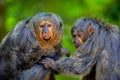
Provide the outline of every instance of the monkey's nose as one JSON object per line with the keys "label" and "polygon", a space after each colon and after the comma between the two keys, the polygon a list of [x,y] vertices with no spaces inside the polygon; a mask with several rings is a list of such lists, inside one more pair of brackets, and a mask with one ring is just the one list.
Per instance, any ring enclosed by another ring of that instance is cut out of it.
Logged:
{"label": "monkey's nose", "polygon": [[83,43],[80,42],[78,37],[77,37],[75,38],[74,39],[74,44],[76,48],[77,48],[83,44]]}
{"label": "monkey's nose", "polygon": [[44,33],[48,33],[49,31],[47,27],[44,27],[42,32]]}
{"label": "monkey's nose", "polygon": [[75,38],[74,39],[74,43],[79,43],[79,41],[77,37]]}

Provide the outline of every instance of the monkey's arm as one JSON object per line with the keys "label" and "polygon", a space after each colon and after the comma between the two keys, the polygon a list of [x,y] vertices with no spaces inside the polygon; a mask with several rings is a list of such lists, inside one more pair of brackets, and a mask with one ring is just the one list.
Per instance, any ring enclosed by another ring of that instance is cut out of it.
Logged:
{"label": "monkey's arm", "polygon": [[48,58],[46,60],[42,60],[44,61],[42,62],[46,68],[50,68],[57,71],[66,73],[79,74],[89,73],[89,72],[95,63],[96,62],[96,58],[93,59],[92,56],[91,58],[89,54],[82,56],[81,57],[80,53],[76,53],[75,55],[69,58],[67,58],[69,57],[60,59],[57,61],[53,61],[52,59]]}
{"label": "monkey's arm", "polygon": [[[27,20],[21,21],[19,22],[11,32],[9,32],[9,33],[3,40],[0,46],[0,56],[4,59],[12,59],[10,60],[6,60],[6,65],[8,61],[10,63],[11,63],[10,65],[13,65],[14,63],[12,64],[12,60],[13,61],[16,63],[15,67],[17,67],[21,69],[24,69],[30,67],[36,63],[38,60],[39,62],[39,59],[43,53],[40,49],[38,43],[35,38],[34,36],[34,32],[31,26],[32,25],[28,23],[29,21],[29,19],[25,19]],[[2,61],[1,59],[0,61]],[[14,72],[13,70],[12,72]]]}

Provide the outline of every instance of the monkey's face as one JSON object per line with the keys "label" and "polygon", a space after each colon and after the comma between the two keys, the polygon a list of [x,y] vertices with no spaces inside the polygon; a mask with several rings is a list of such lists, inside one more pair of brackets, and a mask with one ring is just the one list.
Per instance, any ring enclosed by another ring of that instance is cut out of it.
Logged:
{"label": "monkey's face", "polygon": [[40,22],[39,25],[39,29],[40,35],[39,33],[40,38],[41,38],[46,41],[49,41],[53,36],[54,32],[53,27],[54,29],[54,24],[51,22],[47,20],[44,20]]}
{"label": "monkey's face", "polygon": [[60,17],[54,14],[50,13],[39,13],[41,14],[37,14],[34,18],[33,16],[32,21],[33,25],[34,23],[33,27],[35,31],[35,34],[36,38],[39,42],[41,46],[45,47],[45,49],[48,49],[48,47],[52,47],[58,44],[59,43],[60,43],[62,35],[63,29],[63,25],[62,21]]}
{"label": "monkey's face", "polygon": [[[45,41],[46,43],[52,40],[53,43],[55,39],[53,38],[59,38],[55,36],[59,36],[61,38],[60,36],[62,35],[62,31],[61,27],[58,22],[54,21],[54,20],[47,17],[44,18],[41,18],[38,23],[39,23],[38,26],[38,37],[42,40],[40,41]],[[59,42],[59,39],[58,40]]]}
{"label": "monkey's face", "polygon": [[86,22],[84,22],[80,20],[81,21],[78,21],[76,22],[74,27],[72,28],[71,33],[73,37],[74,41],[74,44],[76,48],[77,48],[82,45],[92,36],[94,32],[94,28],[90,25],[86,24],[82,24]]}
{"label": "monkey's face", "polygon": [[76,48],[77,48],[82,45],[85,41],[85,37],[86,37],[85,33],[82,31],[80,31],[76,28],[78,27],[73,27],[72,30],[72,35],[74,44]]}

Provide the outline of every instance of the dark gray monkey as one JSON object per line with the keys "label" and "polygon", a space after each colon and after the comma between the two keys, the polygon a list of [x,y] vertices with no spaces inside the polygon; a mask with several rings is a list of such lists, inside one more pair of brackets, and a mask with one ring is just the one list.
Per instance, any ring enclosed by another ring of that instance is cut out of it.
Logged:
{"label": "dark gray monkey", "polygon": [[[39,13],[34,16],[30,18],[19,22],[12,31],[11,30],[8,34],[3,40],[0,46],[0,80],[13,80],[20,79],[24,80],[24,76],[25,78],[25,80],[35,80],[39,79],[41,80],[45,80],[46,76],[50,79],[51,77],[48,76],[53,75],[49,72],[51,71],[45,70],[42,66],[42,64],[37,64],[40,60],[47,56],[56,60],[60,57],[62,52],[67,50],[62,49],[61,46],[61,40],[63,29],[63,24],[61,19],[59,16],[52,13]],[[35,75],[34,70],[35,72],[37,68],[37,72],[36,73]],[[39,76],[37,77],[36,77],[36,74],[37,74]],[[39,72],[41,74],[38,74],[37,73]],[[34,76],[34,77],[32,76],[33,74]],[[27,75],[28,74],[30,75]]]}
{"label": "dark gray monkey", "polygon": [[45,59],[41,62],[43,63],[45,67],[49,68],[62,72],[73,74],[80,74],[84,75],[83,80],[120,80],[120,32],[119,28],[113,25],[108,25],[100,20],[93,18],[80,18],[82,19],[78,19],[71,31],[74,41],[74,43],[77,49],[77,51],[74,55],[69,58],[60,59],[57,61],[53,61],[52,59],[48,58]]}

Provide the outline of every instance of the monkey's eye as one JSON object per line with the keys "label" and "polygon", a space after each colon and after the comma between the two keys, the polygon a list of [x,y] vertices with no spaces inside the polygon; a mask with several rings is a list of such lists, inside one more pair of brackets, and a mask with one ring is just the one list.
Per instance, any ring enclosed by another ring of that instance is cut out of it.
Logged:
{"label": "monkey's eye", "polygon": [[77,36],[75,34],[71,36],[74,38]]}
{"label": "monkey's eye", "polygon": [[48,24],[48,27],[52,27],[52,24]]}
{"label": "monkey's eye", "polygon": [[45,26],[41,24],[39,25],[41,28]]}

